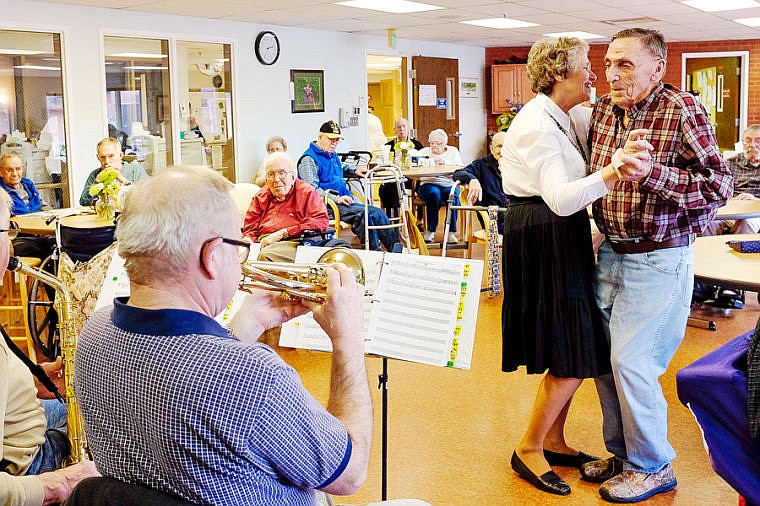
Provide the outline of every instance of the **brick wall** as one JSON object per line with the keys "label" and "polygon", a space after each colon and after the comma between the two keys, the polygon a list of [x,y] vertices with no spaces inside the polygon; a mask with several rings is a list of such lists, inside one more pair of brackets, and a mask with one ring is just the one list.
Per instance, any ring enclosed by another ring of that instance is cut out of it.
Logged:
{"label": "brick wall", "polygon": [[[680,87],[681,83],[681,58],[683,53],[734,51],[750,51],[749,72],[748,115],[748,124],[755,124],[760,123],[760,38],[750,40],[683,42],[668,43],[668,63],[664,81]],[[490,67],[495,61],[508,60],[512,57],[521,58],[526,58],[530,47],[492,47],[485,49],[487,108],[488,113],[487,126],[488,130],[495,130],[495,123],[496,115],[490,114],[491,107],[490,100]],[[598,97],[605,94],[610,90],[604,78],[604,58],[607,48],[607,44],[597,45],[590,46],[589,57],[592,67],[598,77],[596,85]]]}

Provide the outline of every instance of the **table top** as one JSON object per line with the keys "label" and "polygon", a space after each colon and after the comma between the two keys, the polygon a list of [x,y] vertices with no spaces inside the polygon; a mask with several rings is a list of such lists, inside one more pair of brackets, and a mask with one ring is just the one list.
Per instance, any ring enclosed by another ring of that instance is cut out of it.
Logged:
{"label": "table top", "polygon": [[731,199],[727,201],[726,205],[718,209],[716,215],[715,219],[722,220],[743,219],[760,217],[760,200],[745,200]]}
{"label": "table top", "polygon": [[741,253],[729,247],[726,243],[733,240],[760,240],[760,234],[728,234],[722,235],[700,237],[696,239],[694,248],[695,254],[695,260],[694,275],[697,280],[718,284],[726,288],[744,289],[754,291],[760,291],[760,253]]}
{"label": "table top", "polygon": [[45,223],[52,216],[59,216],[61,223],[66,226],[77,228],[94,228],[113,225],[113,220],[104,220],[97,216],[91,208],[85,207],[78,208],[58,209],[14,216],[12,220],[19,224],[22,233],[36,235],[55,235],[55,229],[56,225],[55,220]]}
{"label": "table top", "polygon": [[408,178],[416,178],[434,176],[448,176],[453,174],[457,170],[461,169],[464,166],[454,165],[435,165],[433,166],[415,166],[411,167],[407,170],[402,170],[402,174]]}

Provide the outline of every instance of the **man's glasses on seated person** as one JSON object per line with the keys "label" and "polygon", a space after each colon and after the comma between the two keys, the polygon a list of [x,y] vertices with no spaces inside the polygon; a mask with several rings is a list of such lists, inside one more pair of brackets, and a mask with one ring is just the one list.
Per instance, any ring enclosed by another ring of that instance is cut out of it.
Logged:
{"label": "man's glasses on seated person", "polygon": [[268,171],[266,174],[266,179],[270,179],[271,180],[275,178],[275,177],[279,179],[283,179],[287,176],[289,172],[285,170],[278,170],[276,171]]}
{"label": "man's glasses on seated person", "polygon": [[20,227],[18,223],[11,221],[8,229],[0,229],[0,233],[7,232],[9,240],[14,240],[18,235],[20,231]]}
{"label": "man's glasses on seated person", "polygon": [[221,237],[223,243],[233,245],[238,247],[239,260],[241,264],[247,261],[250,254],[251,242],[246,240],[238,240]]}

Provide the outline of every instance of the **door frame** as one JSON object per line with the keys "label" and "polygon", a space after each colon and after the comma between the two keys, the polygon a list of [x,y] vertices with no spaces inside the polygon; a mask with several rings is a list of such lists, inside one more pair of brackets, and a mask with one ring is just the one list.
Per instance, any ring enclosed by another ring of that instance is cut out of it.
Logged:
{"label": "door frame", "polygon": [[[409,121],[410,127],[414,124],[413,109],[410,105],[412,104],[412,91],[410,72],[411,74],[411,57],[406,53],[399,51],[379,49],[372,49],[366,48],[364,60],[365,68],[363,77],[364,81],[364,91],[368,89],[368,81],[367,56],[387,56],[398,57],[402,59],[402,76],[404,75],[404,70],[406,75],[406,84],[402,83],[402,89],[406,87],[406,95],[405,100],[406,106],[406,110],[402,112],[405,118]],[[366,125],[368,108],[368,95],[362,98],[362,110],[363,124]],[[406,64],[406,69],[403,70],[404,61]],[[414,137],[412,131],[409,136]]]}
{"label": "door frame", "polygon": [[741,89],[739,109],[739,132],[737,141],[741,139],[742,134],[747,127],[748,119],[748,99],[749,77],[749,51],[720,51],[716,52],[682,53],[681,62],[681,89],[686,91],[686,69],[687,59],[711,58],[722,57],[740,57],[741,78],[740,81],[741,85]]}

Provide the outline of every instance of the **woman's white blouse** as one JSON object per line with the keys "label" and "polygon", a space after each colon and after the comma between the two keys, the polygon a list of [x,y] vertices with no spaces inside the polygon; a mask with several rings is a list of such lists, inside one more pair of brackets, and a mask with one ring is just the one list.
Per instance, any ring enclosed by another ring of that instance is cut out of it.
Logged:
{"label": "woman's white blouse", "polygon": [[[501,152],[500,168],[505,194],[523,197],[540,196],[554,213],[561,216],[568,216],[584,208],[608,192],[600,171],[589,174],[584,159],[575,145],[580,141],[580,148],[586,150],[587,131],[592,109],[579,105],[571,109],[569,115],[564,113],[557,104],[546,95],[540,93],[526,104],[514,119],[507,132]],[[557,123],[565,129],[567,135],[558,127]]]}

